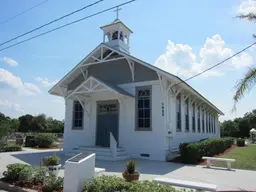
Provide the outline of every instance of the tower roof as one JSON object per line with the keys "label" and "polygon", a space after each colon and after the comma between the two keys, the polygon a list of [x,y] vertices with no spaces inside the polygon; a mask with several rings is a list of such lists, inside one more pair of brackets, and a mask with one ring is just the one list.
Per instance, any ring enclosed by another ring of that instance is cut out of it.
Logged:
{"label": "tower roof", "polygon": [[100,27],[103,31],[103,29],[114,25],[118,25],[118,24],[122,26],[131,33],[133,33],[131,29],[130,29],[119,19],[115,19],[114,21],[109,24],[107,24],[101,27]]}

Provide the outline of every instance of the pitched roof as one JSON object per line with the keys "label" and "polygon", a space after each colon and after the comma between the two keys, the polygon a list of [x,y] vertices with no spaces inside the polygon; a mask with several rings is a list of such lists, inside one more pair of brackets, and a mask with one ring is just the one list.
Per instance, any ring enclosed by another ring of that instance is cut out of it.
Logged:
{"label": "pitched roof", "polygon": [[204,101],[219,113],[219,114],[224,115],[224,113],[214,105],[207,99],[183,80],[177,76],[163,70],[159,68],[141,60],[131,55],[111,47],[104,43],[102,43],[98,46],[88,55],[78,64],[66,75],[53,87],[49,90],[49,93],[54,94],[53,92],[55,92],[53,90],[57,88],[57,86],[63,82],[66,78],[74,72],[79,69],[79,65],[83,64],[90,56],[102,47],[102,46],[119,54],[129,58],[136,62],[145,66],[151,69],[164,76],[168,79],[174,79],[179,81],[181,87],[182,86],[183,86],[196,95]]}

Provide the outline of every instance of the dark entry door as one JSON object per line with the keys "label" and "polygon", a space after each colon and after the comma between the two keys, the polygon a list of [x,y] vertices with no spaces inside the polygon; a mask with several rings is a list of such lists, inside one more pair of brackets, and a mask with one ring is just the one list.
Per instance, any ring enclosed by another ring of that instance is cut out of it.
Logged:
{"label": "dark entry door", "polygon": [[119,105],[117,100],[111,100],[109,101],[102,101],[97,103],[97,124],[96,141],[96,145],[99,146],[109,147],[110,145],[110,132],[112,133],[117,142],[118,142],[118,123],[119,109]]}

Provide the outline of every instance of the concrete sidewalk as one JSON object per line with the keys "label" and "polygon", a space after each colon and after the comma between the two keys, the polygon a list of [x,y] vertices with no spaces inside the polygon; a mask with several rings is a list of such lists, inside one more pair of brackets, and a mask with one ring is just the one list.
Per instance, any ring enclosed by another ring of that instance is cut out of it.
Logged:
{"label": "concrete sidewalk", "polygon": [[[256,175],[256,171],[236,170],[229,171],[225,169],[209,169],[202,166],[197,166],[166,162],[152,161],[138,159],[136,160],[137,166],[137,170],[141,173],[140,180],[152,180],[156,177],[165,177],[175,179],[208,183],[215,184],[218,186],[218,190],[229,190],[246,191],[256,191],[256,186],[255,181]],[[8,164],[15,163],[25,163],[30,164],[35,167],[39,167],[40,163],[43,157],[48,156],[55,154],[61,158],[61,164],[64,165],[66,160],[70,158],[66,156],[58,150],[52,151],[54,150],[41,151],[43,150],[29,150],[29,151],[6,153],[0,153],[0,175],[5,171]],[[104,175],[114,175],[122,177],[121,173],[124,169],[126,161],[119,161],[113,162],[100,160],[96,160],[96,167],[103,168],[107,169]]]}

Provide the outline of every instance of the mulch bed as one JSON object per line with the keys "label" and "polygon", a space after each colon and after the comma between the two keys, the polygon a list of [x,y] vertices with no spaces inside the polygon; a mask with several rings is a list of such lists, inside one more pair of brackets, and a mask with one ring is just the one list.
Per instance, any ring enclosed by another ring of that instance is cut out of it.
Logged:
{"label": "mulch bed", "polygon": [[[232,145],[231,147],[227,149],[222,153],[216,155],[213,157],[219,157],[228,153],[232,150],[238,146],[236,145]],[[180,156],[178,157],[177,157],[169,161],[170,162],[178,163],[182,163],[181,160]],[[207,164],[206,160],[203,160],[199,162],[198,165],[206,165]]]}
{"label": "mulch bed", "polygon": [[[42,192],[43,184],[44,183],[40,183],[36,185],[33,184],[28,182],[14,181],[10,181],[4,178],[1,178],[0,180],[6,183],[10,183],[8,184],[24,188],[35,190],[39,192]],[[55,191],[58,192],[63,192],[63,189],[59,189],[61,190]]]}

